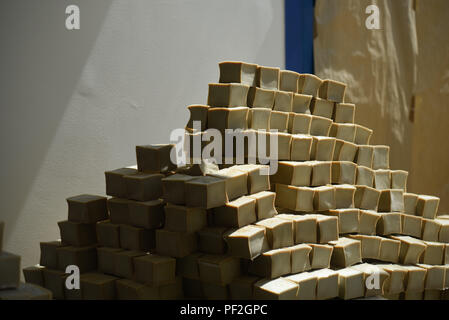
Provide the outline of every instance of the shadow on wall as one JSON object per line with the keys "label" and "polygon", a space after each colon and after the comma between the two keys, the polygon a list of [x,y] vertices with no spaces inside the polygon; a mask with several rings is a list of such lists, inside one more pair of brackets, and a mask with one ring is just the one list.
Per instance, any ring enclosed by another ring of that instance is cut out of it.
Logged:
{"label": "shadow on wall", "polygon": [[79,5],[80,1],[43,1],[7,0],[0,3],[0,31],[1,47],[0,60],[2,65],[0,77],[0,122],[0,138],[2,149],[0,172],[0,220],[6,221],[5,240],[8,240],[9,230],[13,230],[17,219],[53,139],[55,133],[72,95],[75,90],[85,64],[95,44],[99,31],[108,12],[111,1],[90,1],[88,10],[83,10],[80,15],[81,29],[68,31],[65,26],[66,15],[65,10],[69,4]]}

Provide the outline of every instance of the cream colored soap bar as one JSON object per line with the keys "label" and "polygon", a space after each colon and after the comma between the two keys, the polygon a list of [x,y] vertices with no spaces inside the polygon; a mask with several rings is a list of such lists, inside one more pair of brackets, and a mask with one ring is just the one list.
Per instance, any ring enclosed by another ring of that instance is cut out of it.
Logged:
{"label": "cream colored soap bar", "polygon": [[250,262],[248,270],[251,274],[259,276],[265,278],[273,279],[291,273],[291,250],[288,248],[278,249],[272,250],[265,252],[252,261]]}
{"label": "cream colored soap bar", "polygon": [[314,136],[312,141],[311,154],[311,158],[312,160],[323,161],[332,161],[334,153],[336,140],[334,139],[336,138],[328,137]]}
{"label": "cream colored soap bar", "polygon": [[332,161],[313,161],[311,162],[312,168],[312,173],[311,186],[322,186],[326,185],[331,184],[332,180],[331,176],[332,170]]}
{"label": "cream colored soap bar", "polygon": [[227,243],[229,252],[232,256],[248,259],[252,260],[259,256],[263,251],[268,249],[268,245],[265,234],[265,228],[263,227],[249,225],[238,229],[228,234],[226,238]]}
{"label": "cream colored soap bar", "polygon": [[17,288],[19,284],[20,278],[20,266],[21,258],[20,256],[3,251],[4,252],[0,252],[0,289]]}
{"label": "cream colored soap bar", "polygon": [[341,234],[354,233],[359,232],[359,209],[353,208],[347,208],[343,209],[337,209],[329,210],[326,214],[338,217],[338,225],[339,233]]}
{"label": "cream colored soap bar", "polygon": [[275,203],[276,193],[274,192],[266,191],[263,191],[250,195],[248,197],[256,200],[256,212],[257,220],[261,220],[275,216],[278,213],[275,207]]}
{"label": "cream colored soap bar", "polygon": [[214,107],[237,107],[246,106],[249,87],[250,86],[242,84],[236,83],[210,83],[209,86],[207,105]]}
{"label": "cream colored soap bar", "polygon": [[271,112],[270,125],[270,129],[273,130],[278,130],[278,132],[287,132],[288,130],[288,123],[289,113],[284,111],[273,111]]}
{"label": "cream colored soap bar", "polygon": [[[391,188],[392,184],[392,175],[391,170],[379,169],[377,170],[373,170],[374,176],[374,187],[380,190],[391,189],[389,188],[393,189],[395,188]],[[401,188],[396,188],[403,191],[405,189]]]}
{"label": "cream colored soap bar", "polygon": [[416,207],[418,199],[418,197],[416,194],[410,193],[403,193],[404,199],[404,212],[407,214],[412,215],[416,215]]}
{"label": "cream colored soap bar", "polygon": [[329,216],[318,214],[314,214],[310,216],[316,217],[317,221],[317,225],[318,229],[317,236],[318,243],[327,243],[330,241],[337,240],[339,232],[338,227],[338,218],[334,216]]}
{"label": "cream colored soap bar", "polygon": [[435,241],[435,242],[439,241],[439,234],[443,225],[437,220],[422,218],[422,240],[429,241]]}
{"label": "cream colored soap bar", "polygon": [[254,299],[259,300],[296,300],[299,288],[298,284],[288,280],[281,278],[272,280],[268,279],[264,279],[259,281],[254,284]]}
{"label": "cream colored soap bar", "polygon": [[313,138],[310,136],[308,136],[300,134],[293,134],[292,136],[291,147],[290,159],[293,161],[306,161],[310,160],[310,156],[312,143]]}
{"label": "cream colored soap bar", "polygon": [[433,265],[421,264],[417,264],[417,266],[427,270],[427,273],[425,283],[425,289],[428,290],[441,290],[445,288],[445,283],[446,267],[441,265]]}
{"label": "cream colored soap bar", "polygon": [[347,184],[340,184],[338,185],[334,185],[335,193],[335,200],[336,206],[335,206],[337,209],[352,208],[354,207],[354,197],[356,189],[354,186]]}
{"label": "cream colored soap bar", "polygon": [[295,273],[307,271],[311,269],[310,260],[310,253],[312,249],[311,247],[305,244],[299,244],[288,248],[290,249],[291,255],[291,273]]}
{"label": "cream colored soap bar", "polygon": [[276,201],[275,199],[276,206],[284,208],[295,211],[304,212],[311,212],[314,210],[314,206],[313,201],[315,192],[313,188],[307,187],[299,187],[288,185],[280,184],[276,184]]}
{"label": "cream colored soap bar", "polygon": [[336,161],[348,161],[353,162],[357,153],[358,148],[356,144],[346,141],[340,139],[336,139],[336,143],[334,153],[333,160]]}
{"label": "cream colored soap bar", "polygon": [[316,269],[329,268],[330,266],[333,249],[333,246],[325,244],[308,244],[312,249],[312,250],[309,255],[310,257],[310,261],[311,269]]}
{"label": "cream colored soap bar", "polygon": [[219,68],[220,72],[219,81],[221,83],[240,83],[251,86],[255,86],[255,79],[256,71],[258,66],[256,64],[252,64],[243,62],[233,61],[225,61],[219,63]]}
{"label": "cream colored soap bar", "polygon": [[206,209],[217,207],[224,205],[227,201],[226,192],[226,184],[225,179],[215,178],[217,177],[204,176],[206,177],[198,177],[194,179],[190,180],[186,182],[186,202],[187,206],[196,207],[200,207]]}
{"label": "cream colored soap bar", "polygon": [[194,232],[198,231],[204,228],[207,224],[206,210],[201,208],[195,207],[189,207],[174,205],[169,203],[164,207],[165,213],[165,228],[172,231],[187,232],[187,233]]}
{"label": "cream colored soap bar", "polygon": [[183,257],[197,250],[197,238],[196,234],[192,233],[186,233],[176,232],[170,231],[166,229],[156,229],[156,252],[159,254],[179,258]]}
{"label": "cream colored soap bar", "polygon": [[226,129],[247,129],[248,125],[248,114],[250,109],[246,107],[242,107],[224,108],[218,107],[216,108],[210,108],[208,111],[208,117],[207,124],[209,129],[216,129],[223,133],[224,133]]}
{"label": "cream colored soap bar", "polygon": [[401,241],[397,240],[388,238],[382,238],[379,254],[379,260],[386,262],[397,263],[399,262]]}
{"label": "cream colored soap bar", "polygon": [[279,90],[279,85],[280,69],[271,67],[258,66],[256,72],[256,86],[264,89]]}
{"label": "cream colored soap bar", "polygon": [[359,145],[365,145],[369,144],[371,136],[372,136],[373,132],[374,131],[370,129],[360,125],[356,124],[356,131],[355,140],[354,142]]}
{"label": "cream colored soap bar", "polygon": [[360,210],[360,220],[359,231],[361,234],[370,235],[375,235],[377,230],[377,224],[381,217],[381,214],[375,211],[371,210]]}
{"label": "cream colored soap bar", "polygon": [[309,186],[311,181],[312,167],[312,163],[310,162],[283,161],[279,161],[278,165],[278,169],[276,173],[271,177],[271,182],[289,185],[300,186]]}
{"label": "cream colored soap bar", "polygon": [[354,142],[355,138],[356,128],[354,124],[348,123],[333,123],[331,127],[329,135],[338,139],[352,143]]}
{"label": "cream colored soap bar", "polygon": [[269,219],[261,220],[255,224],[266,228],[266,235],[268,243],[271,249],[276,249],[285,247],[292,246],[294,242],[293,239],[293,222],[274,217]]}
{"label": "cream colored soap bar", "polygon": [[[365,263],[356,265],[349,268],[361,271],[364,275],[365,291],[365,297],[371,297],[375,296],[382,295],[384,286],[386,281],[389,277],[389,273],[384,270],[378,266],[370,264]],[[373,280],[377,278],[379,281]]]}
{"label": "cream colored soap bar", "polygon": [[369,145],[359,145],[356,157],[356,161],[357,165],[362,166],[369,167],[367,168],[372,168],[373,164],[373,161],[374,147]]}
{"label": "cream colored soap bar", "polygon": [[[207,129],[207,121],[209,106],[205,105],[190,105],[186,108],[190,111],[190,116],[188,122],[186,126],[186,129],[190,131],[194,131],[196,128],[197,123],[199,122],[199,130],[203,131]],[[195,123],[196,121],[195,126],[194,125],[194,121]]]}
{"label": "cream colored soap bar", "polygon": [[417,238],[421,238],[422,226],[422,218],[420,217],[414,216],[407,214],[402,214],[401,216],[402,230],[402,234],[405,235],[411,236]]}
{"label": "cream colored soap bar", "polygon": [[364,273],[361,271],[349,268],[345,268],[337,271],[338,275],[339,293],[339,297],[346,300],[351,299],[359,298],[364,296],[365,292],[365,288]]}
{"label": "cream colored soap bar", "polygon": [[358,235],[350,235],[349,237],[360,241],[361,243],[361,255],[362,259],[372,259],[379,260],[381,243],[382,239],[381,237],[375,236],[364,235],[360,235],[356,234]]}
{"label": "cream colored soap bar", "polygon": [[322,269],[320,270],[313,271],[309,273],[317,277],[318,281],[317,286],[317,300],[323,300],[330,299],[334,298],[338,296],[338,272],[328,269]]}
{"label": "cream colored soap bar", "polygon": [[[134,201],[129,203],[129,214],[131,226],[140,227],[147,229],[151,229],[158,228],[162,226],[164,222],[164,210],[165,202],[161,199],[154,200],[145,202]],[[97,225],[97,236],[98,234],[98,223]]]}
{"label": "cream colored soap bar", "polygon": [[333,118],[333,120],[337,123],[354,123],[355,109],[355,105],[350,103],[336,103],[335,106],[335,112]]}
{"label": "cream colored soap bar", "polygon": [[336,207],[336,194],[335,187],[331,186],[322,186],[314,188],[313,187],[314,193],[313,205],[315,211],[323,211],[333,209],[337,208]]}
{"label": "cream colored soap bar", "polygon": [[237,199],[227,203],[223,206],[214,209],[214,221],[217,226],[231,227],[235,227],[239,228],[257,221],[255,206],[256,208],[256,200],[246,196],[244,196]]}
{"label": "cream colored soap bar", "polygon": [[433,219],[436,217],[438,211],[439,203],[440,199],[438,197],[423,195],[418,195],[418,198],[416,206],[416,215],[421,216],[424,218]]}
{"label": "cream colored soap bar", "polygon": [[223,255],[204,255],[198,259],[199,268],[201,281],[203,282],[222,285],[228,285],[235,278],[240,275],[240,259],[234,257]]}
{"label": "cream colored soap bar", "polygon": [[331,265],[338,267],[348,267],[355,264],[362,262],[361,251],[361,241],[344,237],[342,237],[337,240],[329,242],[334,248],[332,254]]}
{"label": "cream colored soap bar", "polygon": [[426,249],[420,258],[420,263],[432,265],[442,265],[444,261],[444,253],[446,245],[443,243],[436,242],[424,241],[425,245],[427,246]]}
{"label": "cream colored soap bar", "polygon": [[370,187],[366,186],[356,186],[356,190],[354,198],[354,205],[356,208],[368,210],[377,210],[380,196],[380,191]]}
{"label": "cream colored soap bar", "polygon": [[226,183],[226,190],[227,196],[229,201],[236,199],[247,194],[248,194],[248,173],[240,171],[234,167],[222,169],[217,172],[209,175],[224,179],[225,179]]}
{"label": "cream colored soap bar", "polygon": [[253,299],[254,290],[253,288],[255,283],[261,279],[255,276],[239,276],[232,281],[229,285],[229,290],[230,296],[232,300],[249,300]]}
{"label": "cream colored soap bar", "polygon": [[280,79],[279,90],[292,92],[295,93],[298,91],[298,83],[299,73],[293,71],[285,70],[281,70],[280,73]]}
{"label": "cream colored soap bar", "polygon": [[348,161],[333,161],[331,164],[331,182],[334,184],[345,184],[352,185],[356,184],[356,175],[357,165],[352,162]]}
{"label": "cream colored soap bar", "polygon": [[311,74],[300,74],[298,81],[298,93],[300,93],[314,96],[314,97],[318,96],[318,91],[321,85],[322,81],[320,78],[315,75]]}
{"label": "cream colored soap bar", "polygon": [[389,273],[389,277],[386,281],[384,285],[384,294],[392,295],[393,294],[398,294],[404,291],[405,287],[404,285],[407,274],[407,270],[398,265],[389,264],[391,265],[377,265],[385,271]]}
{"label": "cream colored soap bar", "polygon": [[419,263],[420,258],[426,249],[427,246],[421,241],[408,236],[392,236],[392,238],[401,241],[400,256],[400,262],[403,264],[415,264]]}
{"label": "cream colored soap bar", "polygon": [[402,189],[405,193],[407,189],[406,187],[407,185],[408,172],[403,170],[390,170],[391,174],[391,188],[394,189]]}
{"label": "cream colored soap bar", "polygon": [[275,97],[273,109],[275,111],[292,112],[293,99],[293,95],[295,95],[291,92],[283,91],[277,91],[275,95]]}
{"label": "cream colored soap bar", "polygon": [[321,84],[319,90],[319,96],[324,99],[337,102],[343,102],[344,100],[346,88],[346,84],[343,83],[338,81],[325,79]]}
{"label": "cream colored soap bar", "polygon": [[[97,239],[99,245],[109,247],[116,248],[120,248],[120,224],[112,224],[109,220],[105,220],[97,223],[96,227]],[[163,211],[162,214],[163,217]]]}
{"label": "cream colored soap bar", "polygon": [[292,111],[295,113],[308,114],[310,114],[310,104],[312,99],[312,95],[302,94],[298,93],[298,94],[295,93],[293,97]]}
{"label": "cream colored soap bar", "polygon": [[250,87],[248,94],[247,101],[247,103],[248,107],[255,108],[266,108],[271,110],[273,108],[276,91],[274,90],[264,89],[256,87]]}
{"label": "cream colored soap bar", "polygon": [[390,148],[389,146],[379,145],[375,145],[377,146],[372,146],[374,147],[373,154],[373,169],[389,169],[389,154]]}
{"label": "cream colored soap bar", "polygon": [[380,235],[401,234],[402,232],[401,218],[401,214],[396,212],[384,212],[380,213],[381,217],[377,224],[376,231],[377,234]]}
{"label": "cream colored soap bar", "polygon": [[415,266],[400,266],[407,271],[407,275],[405,281],[405,292],[420,292],[424,291],[425,287],[425,281],[427,273],[426,269]]}
{"label": "cream colored soap bar", "polygon": [[357,177],[356,184],[359,185],[364,186],[373,187],[374,177],[374,171],[370,168],[362,165],[358,165],[357,168]]}
{"label": "cream colored soap bar", "polygon": [[282,214],[281,214],[280,214],[275,217],[282,219],[292,221],[293,225],[294,239],[294,244],[307,243],[317,243],[317,235],[318,231],[317,226],[317,218],[313,216],[307,215]]}
{"label": "cream colored soap bar", "polygon": [[236,166],[236,170],[242,171],[248,173],[248,194],[254,194],[259,192],[264,191],[270,190],[269,170],[269,166],[265,165],[248,164],[246,165],[242,165]]}
{"label": "cream colored soap bar", "polygon": [[312,116],[308,114],[302,113],[290,113],[289,115],[288,130],[290,133],[295,134],[308,134],[310,133],[310,129],[312,118]]}
{"label": "cream colored soap bar", "polygon": [[310,116],[312,117],[310,127],[310,135],[317,136],[329,136],[330,129],[333,121],[332,120],[327,118],[314,115]]}
{"label": "cream colored soap bar", "polygon": [[269,130],[270,126],[271,115],[271,111],[270,109],[262,108],[251,108],[248,114],[248,128],[258,130]]}
{"label": "cream colored soap bar", "polygon": [[290,160],[291,158],[291,147],[292,135],[288,133],[282,132],[271,132],[269,137],[273,136],[277,136],[278,146],[278,159],[281,160]]}
{"label": "cream colored soap bar", "polygon": [[316,97],[313,97],[310,106],[311,114],[314,115],[323,117],[331,119],[333,114],[334,108],[334,103],[331,101]]}
{"label": "cream colored soap bar", "polygon": [[299,285],[299,289],[297,297],[298,300],[316,300],[316,290],[318,279],[316,275],[311,274],[307,272],[302,272],[300,273],[294,274],[284,278],[295,283]]}

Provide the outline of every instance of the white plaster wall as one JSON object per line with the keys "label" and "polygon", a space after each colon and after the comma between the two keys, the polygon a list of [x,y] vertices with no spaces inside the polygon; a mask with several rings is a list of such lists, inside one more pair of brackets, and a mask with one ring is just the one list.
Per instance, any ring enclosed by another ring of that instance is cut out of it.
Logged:
{"label": "white plaster wall", "polygon": [[[207,102],[207,84],[218,80],[218,62],[222,60],[241,60],[272,66],[284,67],[284,25],[283,0],[237,0],[215,1],[209,0],[109,1],[7,0],[0,3],[0,98],[1,114],[0,219],[6,222],[5,249],[22,255],[22,267],[39,262],[39,241],[47,241],[59,238],[57,222],[67,218],[66,197],[82,193],[104,194],[104,171],[135,163],[135,144],[167,143],[171,129],[184,126],[188,118],[187,105]],[[81,30],[68,32],[65,27],[65,7],[69,4],[78,4],[81,12]]]}

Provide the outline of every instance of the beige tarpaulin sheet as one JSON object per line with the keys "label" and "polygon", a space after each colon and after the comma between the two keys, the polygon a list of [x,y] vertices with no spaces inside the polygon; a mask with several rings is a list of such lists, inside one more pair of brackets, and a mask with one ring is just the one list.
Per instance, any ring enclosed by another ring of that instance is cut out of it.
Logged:
{"label": "beige tarpaulin sheet", "polygon": [[[396,1],[348,0],[317,0],[315,11],[315,34],[314,47],[315,73],[320,77],[338,80],[348,84],[347,100],[357,105],[356,122],[375,130],[371,144],[385,144],[390,146],[390,164],[392,169],[403,169],[409,171],[408,191],[423,194],[433,194],[441,197],[440,212],[449,212],[449,32],[449,0],[400,0]],[[379,8],[379,30],[368,29],[365,23],[370,14],[365,13],[366,7],[373,4]]]}

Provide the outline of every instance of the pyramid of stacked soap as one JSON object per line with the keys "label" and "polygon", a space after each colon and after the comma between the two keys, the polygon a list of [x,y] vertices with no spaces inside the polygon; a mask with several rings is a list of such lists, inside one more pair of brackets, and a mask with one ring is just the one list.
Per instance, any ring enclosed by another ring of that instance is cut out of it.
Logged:
{"label": "pyramid of stacked soap", "polygon": [[[43,285],[53,291],[56,298],[111,299],[170,299],[179,298],[232,299],[350,299],[375,296],[397,299],[447,299],[449,283],[449,221],[446,216],[437,216],[439,198],[406,193],[407,171],[389,169],[389,146],[369,145],[372,130],[354,123],[355,105],[344,101],[346,85],[332,80],[322,80],[315,76],[239,62],[221,62],[219,83],[210,84],[207,105],[189,105],[190,117],[186,127],[186,159],[192,159],[195,138],[200,138],[200,149],[209,147],[206,137],[215,129],[222,133],[227,129],[235,129],[245,136],[256,136],[256,141],[243,143],[244,164],[212,164],[204,159],[197,164],[178,167],[169,158],[175,145],[136,146],[137,167],[128,167],[106,172],[106,195],[113,197],[79,196],[68,199],[69,221],[60,222],[61,242],[41,243],[41,266],[33,269],[44,274]],[[252,159],[250,149],[264,147],[271,152],[273,136],[277,142],[276,173],[266,175],[269,166],[261,159]],[[74,291],[64,288],[64,268],[69,264],[81,265],[81,290]]]}

